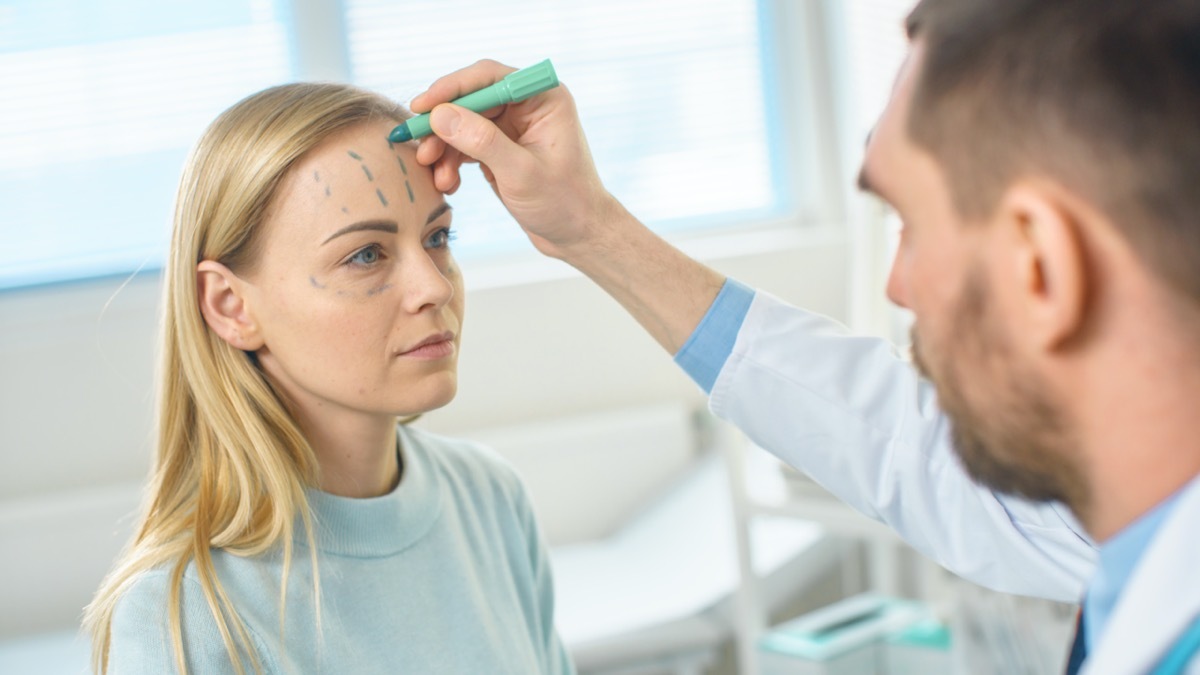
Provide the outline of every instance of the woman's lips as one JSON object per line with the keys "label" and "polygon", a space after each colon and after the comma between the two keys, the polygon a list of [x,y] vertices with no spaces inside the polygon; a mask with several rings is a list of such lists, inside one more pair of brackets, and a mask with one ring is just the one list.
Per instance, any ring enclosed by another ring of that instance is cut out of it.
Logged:
{"label": "woman's lips", "polygon": [[401,357],[429,360],[444,358],[454,354],[454,342],[448,339],[426,344],[421,346],[400,354]]}
{"label": "woman's lips", "polygon": [[444,358],[454,353],[455,346],[453,340],[455,335],[451,332],[447,331],[427,337],[406,351],[399,353],[398,356],[411,358],[428,360]]}

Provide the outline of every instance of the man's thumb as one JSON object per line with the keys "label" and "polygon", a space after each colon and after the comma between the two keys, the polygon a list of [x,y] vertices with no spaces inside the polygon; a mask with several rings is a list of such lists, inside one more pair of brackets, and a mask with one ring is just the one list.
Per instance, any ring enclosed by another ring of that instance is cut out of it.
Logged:
{"label": "man's thumb", "polygon": [[517,145],[506,136],[489,120],[469,110],[453,104],[442,104],[432,109],[430,120],[433,131],[447,143],[461,152],[481,162],[491,165],[497,163],[503,164],[506,156],[519,149]]}

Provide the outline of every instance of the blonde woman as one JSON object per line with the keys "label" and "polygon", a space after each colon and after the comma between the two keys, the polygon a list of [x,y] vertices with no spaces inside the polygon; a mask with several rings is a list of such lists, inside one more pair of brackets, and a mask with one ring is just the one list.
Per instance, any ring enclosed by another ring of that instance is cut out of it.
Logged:
{"label": "blonde woman", "polygon": [[512,469],[485,449],[397,425],[397,420],[446,405],[456,392],[456,361],[463,321],[463,287],[449,248],[451,212],[427,168],[414,161],[415,144],[389,144],[388,131],[409,113],[377,95],[340,84],[296,84],[267,89],[236,104],[212,123],[189,158],[178,196],[170,255],[164,274],[165,302],[158,446],[148,505],[133,541],[86,611],[97,673],[568,673],[574,671],[553,626],[553,593],[547,557],[526,495]]}

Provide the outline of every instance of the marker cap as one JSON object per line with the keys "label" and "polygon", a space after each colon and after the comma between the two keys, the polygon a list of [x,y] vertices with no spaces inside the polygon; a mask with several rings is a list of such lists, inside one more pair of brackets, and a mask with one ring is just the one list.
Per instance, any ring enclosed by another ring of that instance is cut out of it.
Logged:
{"label": "marker cap", "polygon": [[507,82],[512,102],[518,102],[558,86],[559,82],[557,75],[550,60],[547,59],[539,63],[509,74],[503,79]]}

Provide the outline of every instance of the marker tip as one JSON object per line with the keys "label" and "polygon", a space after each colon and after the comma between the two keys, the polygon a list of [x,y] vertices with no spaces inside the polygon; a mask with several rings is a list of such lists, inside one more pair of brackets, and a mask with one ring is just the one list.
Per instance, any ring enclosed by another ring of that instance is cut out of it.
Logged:
{"label": "marker tip", "polygon": [[412,136],[406,124],[401,124],[393,129],[389,135],[389,141],[396,143],[412,140]]}

